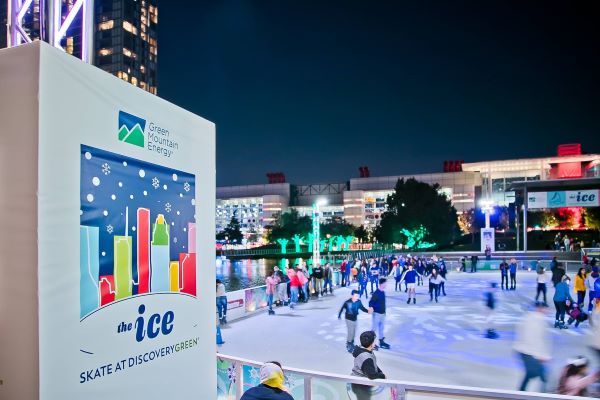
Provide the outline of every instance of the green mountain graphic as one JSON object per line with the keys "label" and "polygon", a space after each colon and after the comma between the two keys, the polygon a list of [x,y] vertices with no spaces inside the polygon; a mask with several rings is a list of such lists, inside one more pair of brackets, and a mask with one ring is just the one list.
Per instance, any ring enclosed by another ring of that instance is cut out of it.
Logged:
{"label": "green mountain graphic", "polygon": [[118,135],[118,139],[127,143],[140,147],[144,147],[144,133],[139,124],[137,124],[129,131],[124,124],[119,131]]}

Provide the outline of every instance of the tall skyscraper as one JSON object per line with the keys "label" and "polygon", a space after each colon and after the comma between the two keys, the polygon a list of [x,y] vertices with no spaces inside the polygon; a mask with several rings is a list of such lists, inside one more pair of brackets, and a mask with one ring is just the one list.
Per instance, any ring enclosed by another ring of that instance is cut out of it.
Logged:
{"label": "tall skyscraper", "polygon": [[157,92],[156,74],[157,70],[157,29],[158,17],[157,0],[94,0],[94,18],[95,22],[94,43],[94,64],[100,68],[155,95]]}
{"label": "tall skyscraper", "polygon": [[[157,0],[93,0],[93,37],[90,44],[93,48],[91,62],[100,68],[120,78],[153,94],[157,94],[157,31],[158,15]],[[38,39],[49,41],[49,23],[51,0],[32,0],[31,5],[23,14],[22,26],[25,33],[33,40]],[[81,59],[83,50],[82,31],[81,32],[83,13],[78,12],[60,41],[60,45],[69,53]],[[8,46],[8,4],[15,0],[0,0],[0,48]],[[65,21],[70,12],[77,9],[78,0],[56,0],[61,2],[61,23]]]}

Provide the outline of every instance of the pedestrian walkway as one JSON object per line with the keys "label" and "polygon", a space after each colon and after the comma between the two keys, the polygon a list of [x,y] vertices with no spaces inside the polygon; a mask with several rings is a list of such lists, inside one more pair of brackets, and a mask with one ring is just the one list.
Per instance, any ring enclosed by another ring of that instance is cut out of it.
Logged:
{"label": "pedestrian walkway", "polygon": [[[451,272],[446,283],[447,296],[442,296],[439,303],[430,303],[426,285],[417,287],[417,304],[406,305],[407,296],[405,292],[394,292],[392,281],[387,287],[387,304],[386,341],[392,346],[391,350],[381,350],[377,352],[378,363],[389,378],[427,383],[449,384],[502,389],[516,389],[522,378],[522,366],[512,349],[515,325],[520,319],[524,309],[530,305],[535,294],[535,272],[518,272],[517,291],[497,292],[498,307],[495,319],[499,339],[493,340],[482,337],[486,319],[483,294],[491,281],[499,281],[500,275],[498,271],[473,274]],[[270,316],[264,313],[232,323],[222,331],[226,344],[219,349],[222,353],[260,361],[277,360],[290,367],[325,371],[335,373],[348,374],[352,366],[352,356],[346,352],[346,327],[344,321],[337,318],[341,304],[351,295],[348,288],[340,288],[332,295],[300,305],[293,312],[286,307],[276,309],[276,315]],[[551,306],[548,312],[548,326],[552,333],[554,359],[550,363],[549,388],[556,387],[558,375],[566,359],[578,355],[588,356],[595,364],[596,358],[587,347],[587,322],[579,329],[559,330],[552,329],[554,310]],[[357,341],[359,333],[370,328],[370,316],[362,312],[358,318]],[[538,382],[533,382],[528,389],[536,391]],[[549,288],[549,304],[554,290]]]}

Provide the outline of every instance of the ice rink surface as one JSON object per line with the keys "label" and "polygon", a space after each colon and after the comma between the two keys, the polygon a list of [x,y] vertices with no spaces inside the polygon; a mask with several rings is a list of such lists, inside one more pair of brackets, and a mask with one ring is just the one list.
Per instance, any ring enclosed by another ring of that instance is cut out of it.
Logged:
{"label": "ice rink surface", "polygon": [[[495,340],[483,338],[486,316],[484,292],[491,282],[500,282],[500,273],[495,271],[472,274],[453,272],[448,274],[446,286],[447,297],[442,296],[439,303],[429,301],[427,281],[424,286],[417,286],[417,304],[406,305],[407,296],[405,292],[394,292],[394,281],[389,279],[386,290],[387,298],[386,341],[391,345],[391,350],[380,350],[376,352],[378,363],[388,378],[414,382],[448,384],[513,390],[517,388],[523,375],[521,362],[512,349],[515,327],[526,309],[532,305],[535,294],[535,272],[519,271],[517,275],[517,291],[496,291],[497,304],[494,319],[499,338]],[[337,317],[341,305],[350,295],[350,288],[339,288],[331,295],[299,305],[293,312],[287,307],[276,308],[276,315],[270,316],[265,312],[234,322],[223,328],[223,339],[227,342],[218,349],[222,353],[259,361],[278,360],[285,366],[336,373],[350,374],[354,358],[345,349],[346,331],[345,322]],[[549,365],[549,391],[556,387],[560,371],[566,359],[578,355],[588,356],[596,368],[598,363],[588,344],[589,326],[587,320],[578,329],[559,330],[553,328],[554,310],[552,299],[554,290],[551,283],[548,289],[548,337],[552,344],[553,358]],[[371,319],[368,314],[360,313],[356,341],[360,332],[371,328]],[[534,392],[538,387],[538,381],[532,381],[528,389]],[[362,297],[363,305],[369,303]]]}

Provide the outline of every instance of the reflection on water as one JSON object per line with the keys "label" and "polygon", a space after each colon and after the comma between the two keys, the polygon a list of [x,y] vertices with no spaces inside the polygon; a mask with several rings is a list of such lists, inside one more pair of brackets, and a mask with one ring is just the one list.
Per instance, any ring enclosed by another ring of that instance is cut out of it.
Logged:
{"label": "reflection on water", "polygon": [[303,260],[299,258],[291,259],[256,259],[234,260],[216,258],[216,278],[221,280],[225,284],[227,292],[264,285],[266,276],[273,272],[274,266],[278,265],[282,269],[289,263],[294,266]]}

